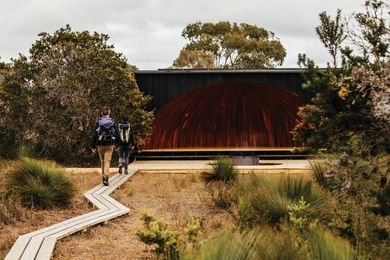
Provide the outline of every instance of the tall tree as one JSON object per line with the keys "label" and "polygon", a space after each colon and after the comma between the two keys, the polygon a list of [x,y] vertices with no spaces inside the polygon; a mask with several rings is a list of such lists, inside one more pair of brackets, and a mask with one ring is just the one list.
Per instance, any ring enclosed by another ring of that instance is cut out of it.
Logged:
{"label": "tall tree", "polygon": [[389,141],[388,112],[389,89],[388,80],[390,52],[388,46],[390,42],[385,39],[390,39],[390,25],[388,21],[389,17],[390,7],[385,1],[369,0],[365,2],[365,10],[354,14],[349,23],[357,27],[346,27],[347,38],[350,44],[341,48],[343,66],[337,69],[329,67],[325,70],[318,69],[312,60],[308,59],[303,55],[299,55],[299,60],[307,69],[305,76],[306,81],[303,87],[311,90],[314,96],[312,103],[302,107],[299,112],[299,120],[293,132],[295,139],[306,143],[313,147],[320,148],[328,148],[335,150],[351,149],[351,144],[366,143],[373,153],[390,149]]}
{"label": "tall tree", "polygon": [[320,25],[317,27],[315,29],[320,39],[331,55],[333,60],[333,65],[336,69],[337,65],[337,55],[340,50],[342,42],[345,40],[346,36],[344,29],[344,25],[341,21],[341,10],[338,8],[336,16],[333,21],[330,16],[325,12],[320,13]]}
{"label": "tall tree", "polygon": [[[98,116],[99,109],[105,105],[110,106],[116,119],[126,116],[130,119],[139,141],[149,132],[153,114],[145,110],[146,106],[150,99],[139,90],[135,81],[133,72],[122,55],[114,51],[114,47],[107,43],[109,36],[96,32],[92,34],[87,31],[77,32],[72,31],[68,25],[56,31],[52,34],[42,32],[39,39],[31,46],[29,58],[22,57],[13,61],[14,68],[5,84],[8,90],[3,97],[15,97],[15,100],[23,100],[27,107],[26,116],[19,131],[23,142],[31,144],[39,155],[65,162],[71,162],[84,161],[89,156],[90,136],[91,129]],[[25,96],[20,96],[16,93],[11,92],[18,89],[29,93]],[[8,102],[14,110],[18,107],[16,102]],[[21,119],[19,117],[9,118],[10,122]],[[14,70],[19,67],[27,69],[24,71]]]}
{"label": "tall tree", "polygon": [[271,68],[282,64],[286,55],[286,51],[280,42],[272,32],[268,31],[263,28],[243,23],[240,24],[227,22],[209,23],[196,22],[198,23],[189,24],[183,31],[182,36],[190,42],[181,50],[178,58],[173,62],[173,67],[184,68],[219,68],[242,69],[248,69]]}
{"label": "tall tree", "polygon": [[389,60],[390,34],[390,0],[367,0],[364,4],[364,10],[360,12],[354,13],[352,17],[347,24],[348,28],[348,38],[353,44],[353,46],[347,46],[342,51],[350,67],[355,66],[364,66],[368,65],[374,69],[380,69],[381,65]]}

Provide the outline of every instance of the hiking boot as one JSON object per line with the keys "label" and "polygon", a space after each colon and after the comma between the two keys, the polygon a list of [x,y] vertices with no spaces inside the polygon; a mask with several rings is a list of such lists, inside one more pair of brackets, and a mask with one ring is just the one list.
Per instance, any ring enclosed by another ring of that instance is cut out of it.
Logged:
{"label": "hiking boot", "polygon": [[108,176],[103,176],[103,185],[105,186],[109,186],[109,183],[108,178],[109,180]]}
{"label": "hiking boot", "polygon": [[122,166],[121,165],[117,166],[119,167],[118,172],[118,174],[122,174]]}
{"label": "hiking boot", "polygon": [[125,172],[125,174],[128,175],[129,173],[128,169],[126,167]]}

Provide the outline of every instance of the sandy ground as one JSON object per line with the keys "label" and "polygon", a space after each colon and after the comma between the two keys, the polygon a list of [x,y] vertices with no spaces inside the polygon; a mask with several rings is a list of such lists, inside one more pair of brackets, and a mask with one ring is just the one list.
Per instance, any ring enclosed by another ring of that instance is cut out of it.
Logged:
{"label": "sandy ground", "polygon": [[215,230],[233,225],[233,221],[230,215],[225,211],[213,208],[210,196],[203,182],[199,180],[199,175],[193,173],[181,174],[137,173],[123,186],[111,196],[130,208],[130,214],[107,223],[90,229],[83,233],[79,233],[61,240],[57,242],[53,258],[58,259],[150,259],[152,255],[148,246],[139,241],[135,235],[136,230],[142,227],[142,221],[139,219],[142,211],[146,210],[165,220],[174,228],[184,228],[192,217],[202,220],[202,239]]}

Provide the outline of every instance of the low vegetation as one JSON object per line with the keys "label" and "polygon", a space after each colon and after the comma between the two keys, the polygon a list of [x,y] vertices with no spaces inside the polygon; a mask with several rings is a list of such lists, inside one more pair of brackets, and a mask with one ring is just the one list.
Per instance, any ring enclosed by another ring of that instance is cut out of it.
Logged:
{"label": "low vegetation", "polygon": [[62,207],[66,207],[70,204],[71,200],[75,193],[75,188],[73,184],[64,174],[64,169],[52,161],[38,160],[26,157],[22,157],[6,177],[6,187],[13,196],[19,197],[23,205],[27,207],[33,207],[43,209]]}
{"label": "low vegetation", "polygon": [[191,223],[186,226],[184,230],[178,230],[170,228],[168,224],[164,220],[156,218],[155,216],[147,212],[143,212],[141,218],[144,223],[144,229],[137,230],[136,234],[139,239],[143,242],[149,245],[155,245],[154,251],[158,256],[170,259],[179,259],[179,248],[187,244],[192,243],[196,243],[198,234],[200,227],[200,222],[196,219],[192,219]]}
{"label": "low vegetation", "polygon": [[[81,174],[79,170],[66,171],[64,174],[74,184],[76,189],[76,196],[72,197],[70,204],[65,208],[61,207],[59,208],[39,209],[35,206],[31,207],[29,200],[27,205],[23,203],[22,197],[8,188],[8,178],[12,171],[19,167],[19,161],[0,161],[0,178],[5,181],[0,182],[0,228],[1,232],[0,239],[0,259],[4,259],[10,249],[20,235],[37,230],[62,221],[69,218],[86,213],[91,210],[82,195],[84,191],[96,185],[100,180],[98,173],[90,170]],[[92,177],[91,174],[96,176],[96,178]]]}
{"label": "low vegetation", "polygon": [[238,230],[224,230],[215,234],[210,238],[200,242],[199,247],[188,247],[180,253],[181,259],[195,259],[199,260],[218,259],[227,259],[244,260],[258,259],[262,260],[281,259],[297,259],[304,260],[319,259],[323,260],[346,259],[344,260],[353,259],[353,251],[348,242],[340,238],[336,237],[317,226],[313,226],[308,230],[306,234],[301,233],[296,230],[286,227],[281,232],[267,227],[242,232]]}
{"label": "low vegetation", "polygon": [[297,221],[296,218],[306,219],[306,221],[312,221],[323,218],[327,210],[328,199],[327,194],[311,181],[300,177],[285,176],[268,178],[256,176],[252,176],[251,178],[238,184],[239,203],[238,205],[240,217],[240,222],[245,225],[252,226],[261,223],[267,223],[274,224],[286,221]]}
{"label": "low vegetation", "polygon": [[237,176],[237,171],[234,166],[231,160],[227,157],[221,157],[217,158],[212,162],[210,164],[212,167],[212,171],[203,173],[202,177],[207,183],[210,182],[215,181],[230,182],[236,180]]}
{"label": "low vegetation", "polygon": [[378,258],[390,254],[390,219],[389,215],[390,201],[390,184],[389,180],[390,172],[390,159],[388,155],[367,156],[365,159],[358,156],[350,156],[346,154],[333,154],[312,163],[313,170],[315,179],[324,189],[328,190],[337,201],[338,205],[337,209],[332,221],[327,225],[331,228],[350,241],[354,245],[359,256],[367,258]]}

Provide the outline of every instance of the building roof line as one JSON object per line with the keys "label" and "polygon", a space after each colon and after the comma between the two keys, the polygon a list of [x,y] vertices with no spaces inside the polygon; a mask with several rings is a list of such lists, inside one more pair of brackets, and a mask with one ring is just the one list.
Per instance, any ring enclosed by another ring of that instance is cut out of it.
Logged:
{"label": "building roof line", "polygon": [[302,73],[306,71],[306,69],[296,68],[278,68],[276,69],[252,69],[244,70],[240,69],[240,70],[218,69],[169,69],[147,70],[138,70],[134,72],[137,74],[187,74],[210,73],[210,74],[214,73],[218,74],[219,73]]}

